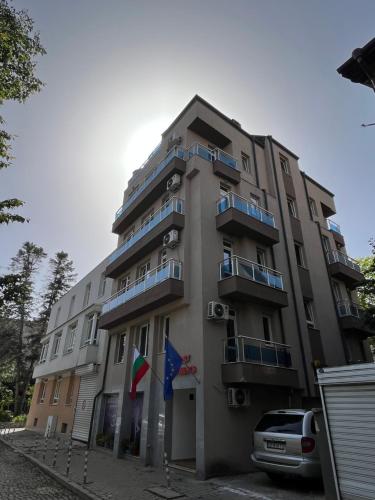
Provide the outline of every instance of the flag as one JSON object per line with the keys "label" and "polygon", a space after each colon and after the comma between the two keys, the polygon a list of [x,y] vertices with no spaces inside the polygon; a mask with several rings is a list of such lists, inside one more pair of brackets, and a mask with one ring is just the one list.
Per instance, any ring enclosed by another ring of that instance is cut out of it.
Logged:
{"label": "flag", "polygon": [[139,352],[137,348],[134,345],[133,352],[133,362],[131,376],[131,388],[130,395],[131,399],[136,400],[136,391],[137,385],[142,378],[149,369],[149,365],[144,358]]}
{"label": "flag", "polygon": [[164,400],[168,400],[172,399],[173,395],[173,391],[172,382],[178,373],[183,362],[182,358],[174,348],[168,339],[166,339],[165,344],[165,355],[164,378]]}

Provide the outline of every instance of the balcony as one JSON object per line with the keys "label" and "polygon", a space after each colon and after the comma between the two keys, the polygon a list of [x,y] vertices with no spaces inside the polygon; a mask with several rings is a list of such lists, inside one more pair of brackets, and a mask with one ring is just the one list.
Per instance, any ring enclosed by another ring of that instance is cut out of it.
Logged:
{"label": "balcony", "polygon": [[184,287],[182,279],[182,263],[173,259],[171,259],[150,271],[144,276],[136,280],[109,298],[103,305],[102,314],[99,321],[99,328],[106,329],[110,329],[120,324],[180,298],[184,296]]}
{"label": "balcony", "polygon": [[364,277],[360,270],[360,266],[352,259],[343,253],[335,250],[333,251],[327,252],[327,256],[328,270],[331,276],[333,276],[343,281],[348,288],[352,289],[359,285],[364,281]]}
{"label": "balcony", "polygon": [[218,230],[237,236],[241,236],[246,235],[267,245],[272,245],[279,242],[279,233],[276,228],[273,214],[230,191],[228,194],[220,198],[217,204],[216,226]]}
{"label": "balcony", "polygon": [[109,256],[106,271],[106,275],[111,278],[115,278],[125,271],[142,258],[161,245],[165,234],[172,229],[182,229],[184,226],[184,201],[178,198],[174,197],[165,203],[162,207],[149,217],[139,229],[135,232],[120,246]]}
{"label": "balcony", "polygon": [[371,335],[371,336],[375,334],[374,330],[367,326],[365,322],[364,312],[362,308],[357,304],[349,300],[342,300],[337,302],[337,309],[339,318],[339,322],[342,329],[347,332],[361,334],[365,338]]}
{"label": "balcony", "polygon": [[293,369],[291,359],[290,350],[290,346],[275,342],[244,336],[238,336],[230,338],[224,340],[223,348],[224,352],[224,362],[222,365],[222,380],[224,384],[256,384],[299,388],[297,369]]}
{"label": "balcony", "polygon": [[327,227],[328,229],[331,233],[336,242],[343,246],[345,245],[344,237],[343,237],[340,226],[336,223],[330,219],[326,219]]}
{"label": "balcony", "polygon": [[94,342],[91,342],[87,341],[81,346],[80,347],[78,354],[78,358],[75,366],[79,366],[98,362],[98,344]]}
{"label": "balcony", "polygon": [[219,297],[235,300],[258,303],[278,308],[285,307],[288,305],[287,293],[284,291],[283,278],[281,273],[238,256],[233,256],[231,259],[227,259],[220,263],[220,280],[218,284]]}
{"label": "balcony", "polygon": [[188,150],[188,158],[190,159],[194,156],[198,156],[212,163],[214,174],[232,183],[237,184],[240,182],[240,172],[237,167],[237,160],[227,153],[218,148],[210,149],[198,143],[194,143]]}
{"label": "balcony", "polygon": [[150,205],[160,197],[166,190],[166,181],[175,173],[184,174],[186,170],[186,163],[185,159],[186,153],[184,149],[179,147],[173,147],[169,152],[162,162],[156,167],[130,196],[127,200],[117,211],[115,215],[115,221],[112,227],[113,232],[119,234],[123,232],[130,224],[144,212],[144,207]]}

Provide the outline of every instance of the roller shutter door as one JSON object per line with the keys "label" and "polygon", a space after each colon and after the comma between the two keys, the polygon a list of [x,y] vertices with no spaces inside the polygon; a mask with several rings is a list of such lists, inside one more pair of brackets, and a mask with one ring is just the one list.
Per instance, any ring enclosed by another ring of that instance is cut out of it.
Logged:
{"label": "roller shutter door", "polygon": [[78,395],[72,435],[73,438],[87,443],[89,436],[89,432],[93,408],[93,404],[96,392],[97,384],[97,374],[91,374],[89,375],[81,376],[80,381],[79,393]]}
{"label": "roller shutter door", "polygon": [[340,492],[342,500],[375,499],[375,383],[363,384],[330,385],[324,386],[323,390],[333,449]]}

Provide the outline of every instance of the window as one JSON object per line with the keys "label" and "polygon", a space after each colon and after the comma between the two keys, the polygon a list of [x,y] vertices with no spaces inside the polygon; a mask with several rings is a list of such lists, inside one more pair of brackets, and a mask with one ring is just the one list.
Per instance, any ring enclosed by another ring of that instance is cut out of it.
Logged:
{"label": "window", "polygon": [[88,283],[85,288],[85,292],[84,296],[83,307],[86,307],[88,305],[90,297],[91,287],[91,283]]}
{"label": "window", "polygon": [[52,352],[52,357],[56,357],[58,354],[60,347],[62,335],[62,332],[58,332],[60,333],[55,334],[53,343]]}
{"label": "window", "polygon": [[133,225],[132,228],[124,234],[123,239],[124,242],[128,242],[134,235],[135,228]]}
{"label": "window", "polygon": [[60,396],[61,385],[62,379],[60,378],[55,381],[52,399],[52,404],[56,405],[57,404],[58,404]]}
{"label": "window", "polygon": [[224,247],[223,251],[224,255],[224,260],[228,260],[231,259],[232,255],[232,243],[226,240],[224,240],[223,243],[223,247]]}
{"label": "window", "polygon": [[341,301],[342,299],[342,295],[341,291],[340,286],[336,281],[332,281],[332,285],[334,294],[336,301]]}
{"label": "window", "polygon": [[122,290],[123,289],[128,287],[130,283],[130,275],[128,275],[126,276],[121,278],[118,283],[118,291]]}
{"label": "window", "polygon": [[160,251],[159,256],[159,265],[166,263],[168,259],[167,252],[167,250],[168,249],[164,248]]}
{"label": "window", "polygon": [[150,269],[150,261],[147,262],[139,266],[137,272],[137,277],[140,278],[145,277],[147,273]]}
{"label": "window", "polygon": [[289,214],[293,217],[297,218],[297,212],[296,207],[295,200],[291,198],[287,198],[287,202]]}
{"label": "window", "polygon": [[306,321],[308,325],[313,327],[314,325],[314,318],[312,302],[310,301],[304,301],[304,306],[306,318]]}
{"label": "window", "polygon": [[220,197],[226,196],[231,190],[233,188],[227,184],[220,182]]}
{"label": "window", "polygon": [[280,156],[280,162],[282,170],[287,174],[290,175],[290,170],[289,161],[285,156],[281,155]]}
{"label": "window", "polygon": [[141,224],[142,225],[146,222],[152,219],[154,214],[154,210],[153,208],[150,210],[142,217]]}
{"label": "window", "polygon": [[42,346],[39,361],[39,363],[43,363],[46,361],[47,357],[48,349],[49,345],[49,341],[42,344]]}
{"label": "window", "polygon": [[125,349],[126,333],[121,334],[117,335],[116,347],[115,356],[115,363],[124,363]]}
{"label": "window", "polygon": [[170,197],[170,193],[169,192],[167,193],[162,197],[162,201],[161,204],[162,206],[169,201]]}
{"label": "window", "polygon": [[250,193],[250,199],[251,203],[257,206],[260,206],[260,197],[254,194],[255,193]]}
{"label": "window", "polygon": [[331,251],[331,249],[328,237],[322,235],[322,242],[325,253],[326,251],[327,253]]}
{"label": "window", "polygon": [[68,389],[67,391],[65,404],[67,405],[71,405],[72,403],[73,398],[74,382],[74,375],[71,375],[69,379]]}
{"label": "window", "polygon": [[62,423],[61,426],[61,433],[66,433],[67,431],[67,423]]}
{"label": "window", "polygon": [[256,250],[257,256],[257,263],[262,266],[265,267],[267,266],[266,255],[266,254],[265,250],[261,248],[257,248]]}
{"label": "window", "polygon": [[243,152],[241,152],[241,157],[242,167],[245,172],[251,173],[250,159],[248,155]]}
{"label": "window", "polygon": [[40,383],[39,396],[38,400],[39,404],[43,404],[45,400],[47,389],[47,385],[46,381],[43,381]]}
{"label": "window", "polygon": [[304,258],[303,249],[301,245],[295,243],[294,245],[297,263],[298,266],[305,267]]}
{"label": "window", "polygon": [[58,325],[59,318],[61,311],[61,307],[58,307],[56,313],[54,328],[55,327]]}
{"label": "window", "polygon": [[141,355],[146,356],[147,356],[148,352],[148,342],[149,324],[145,324],[139,327],[138,327],[136,332],[135,335],[134,343]]}
{"label": "window", "polygon": [[71,352],[73,349],[75,341],[75,339],[77,331],[77,323],[73,323],[75,324],[69,326],[68,328],[66,345],[65,350],[65,352]]}
{"label": "window", "polygon": [[156,352],[161,353],[165,352],[165,339],[169,338],[170,328],[170,316],[160,317],[160,332],[158,340],[158,347]]}
{"label": "window", "polygon": [[264,339],[267,341],[272,341],[272,333],[271,322],[271,318],[267,316],[263,316],[262,320],[263,324],[263,329]]}
{"label": "window", "polygon": [[93,341],[94,334],[94,330],[96,327],[96,314],[94,313],[90,313],[92,314],[87,315],[85,319],[85,323],[84,330],[82,338],[82,345],[86,345],[91,343],[95,343]]}
{"label": "window", "polygon": [[105,293],[106,282],[106,278],[105,273],[102,273],[100,278],[99,289],[98,297],[102,297]]}
{"label": "window", "polygon": [[315,200],[313,198],[309,198],[310,209],[313,216],[318,216],[317,207]]}
{"label": "window", "polygon": [[69,319],[72,316],[74,308],[75,299],[75,295],[73,295],[70,302],[68,317]]}

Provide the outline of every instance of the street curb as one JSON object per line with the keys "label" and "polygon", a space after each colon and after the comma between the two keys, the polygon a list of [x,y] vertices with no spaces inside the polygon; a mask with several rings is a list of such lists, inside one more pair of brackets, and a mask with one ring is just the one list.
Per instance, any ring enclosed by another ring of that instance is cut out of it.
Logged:
{"label": "street curb", "polygon": [[23,457],[35,465],[61,485],[69,490],[84,500],[97,500],[103,498],[94,494],[90,493],[82,487],[76,483],[71,482],[66,479],[63,475],[58,472],[53,470],[37,459],[27,454],[17,447],[8,442],[1,437],[0,438],[0,442],[7,446],[19,455]]}

